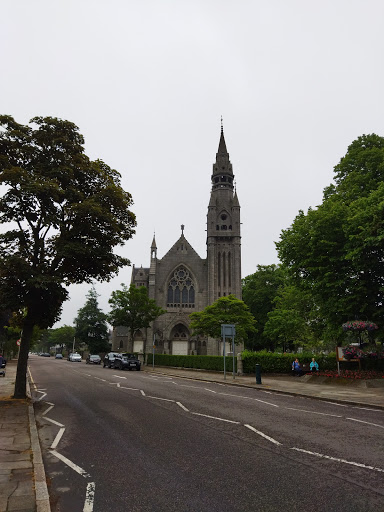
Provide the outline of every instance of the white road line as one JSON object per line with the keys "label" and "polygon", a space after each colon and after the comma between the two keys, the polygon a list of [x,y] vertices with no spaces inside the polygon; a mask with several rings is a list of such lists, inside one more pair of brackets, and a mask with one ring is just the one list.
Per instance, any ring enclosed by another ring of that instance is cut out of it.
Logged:
{"label": "white road line", "polygon": [[216,417],[208,415],[195,412],[192,412],[193,415],[196,415],[204,417],[230,423],[235,424],[240,424],[240,422],[226,419],[224,418]]}
{"label": "white road line", "polygon": [[188,410],[181,402],[176,402],[176,404],[184,410],[184,411],[189,412],[189,408]]}
{"label": "white road line", "polygon": [[89,482],[87,485],[86,493],[86,497],[84,505],[83,512],[92,512],[93,510],[94,499],[95,491],[95,482]]}
{"label": "white road line", "polygon": [[290,449],[294,450],[311,455],[313,455],[322,458],[328,459],[334,461],[351,465],[379,472],[384,473],[384,469],[366,465],[364,464],[333,457],[315,452],[313,452],[306,450],[294,447],[290,448]]}
{"label": "white road line", "polygon": [[42,416],[45,416],[52,408],[53,410],[54,405],[52,405],[48,407],[42,414]]}
{"label": "white road line", "polygon": [[89,376],[91,377],[93,375],[89,374],[84,374],[82,375]]}
{"label": "white road line", "polygon": [[59,431],[54,440],[50,448],[55,450],[58,444],[61,439],[61,438],[65,431],[65,429],[63,426]]}
{"label": "white road line", "polygon": [[64,425],[58,422],[47,417],[45,419],[50,422],[60,427],[64,427]]}
{"label": "white road line", "polygon": [[119,387],[123,389],[138,391],[140,389],[136,388],[133,388],[124,386],[120,386],[120,384],[118,384],[118,388]]}
{"label": "white road line", "polygon": [[144,396],[146,396],[144,391],[142,390],[140,390],[141,394]]}
{"label": "white road line", "polygon": [[207,388],[204,388],[205,390],[216,394],[217,392]]}
{"label": "white road line", "polygon": [[108,382],[106,380],[98,377],[94,377],[96,379],[104,382]]}
{"label": "white road line", "polygon": [[54,406],[56,404],[50,403],[52,402],[45,401],[46,404]]}
{"label": "white road line", "polygon": [[358,409],[371,411],[378,412],[384,412],[384,410],[383,409],[379,410],[381,409],[366,408],[364,407],[360,407],[354,406],[356,407],[352,407]]}
{"label": "white road line", "polygon": [[50,450],[50,453],[57,457],[59,459],[79,474],[86,478],[90,477],[90,475],[83,469],[55,450]]}
{"label": "white road line", "polygon": [[285,408],[285,409],[290,410],[304,412],[312,414],[322,415],[327,416],[341,418],[343,417],[341,415],[337,415],[325,413],[318,412],[316,411],[312,411],[301,409],[286,407]]}
{"label": "white road line", "polygon": [[352,418],[347,418],[345,419],[349,420],[366,424],[373,426],[379,427],[380,428],[384,428],[384,426],[382,425],[377,424],[361,420]]}
{"label": "white road line", "polygon": [[127,379],[127,377],[116,375],[112,374],[114,375],[111,375],[117,378],[123,379]]}
{"label": "white road line", "polygon": [[175,402],[175,400],[169,399],[158,397],[157,397],[146,395],[147,398],[150,398],[158,400],[166,401],[171,402]]}
{"label": "white road line", "polygon": [[39,390],[35,390],[37,391],[35,392],[42,393],[42,396],[37,399],[37,401],[40,401],[48,394],[44,392]]}
{"label": "white road line", "polygon": [[348,407],[348,405],[338,403],[330,402],[327,401],[328,404],[330,404],[342,407]]}
{"label": "white road line", "polygon": [[217,394],[239,398],[246,399],[255,401],[269,405],[275,407],[279,408],[281,406],[271,403],[258,399],[250,397],[232,394],[226,393],[219,393]]}
{"label": "white road line", "polygon": [[199,386],[191,386],[187,385],[179,384],[180,387],[184,387],[197,389],[201,390],[202,388]]}
{"label": "white road line", "polygon": [[31,381],[33,386],[35,389],[36,391],[37,387],[33,379],[30,368],[28,365],[28,370],[30,378]]}
{"label": "white road line", "polygon": [[120,387],[120,383],[111,382],[108,384],[117,385],[115,386]]}
{"label": "white road line", "polygon": [[252,425],[245,424],[244,426],[249,429],[256,433],[267,440],[277,445],[281,445],[283,443],[281,443],[267,435],[251,426]]}

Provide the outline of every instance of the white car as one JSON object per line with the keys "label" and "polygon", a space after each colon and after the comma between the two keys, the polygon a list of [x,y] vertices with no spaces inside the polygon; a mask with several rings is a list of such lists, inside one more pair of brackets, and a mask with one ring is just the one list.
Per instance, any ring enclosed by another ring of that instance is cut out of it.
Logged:
{"label": "white car", "polygon": [[76,353],[72,353],[74,354],[70,354],[69,359],[69,361],[76,362],[81,362],[82,359],[80,354]]}

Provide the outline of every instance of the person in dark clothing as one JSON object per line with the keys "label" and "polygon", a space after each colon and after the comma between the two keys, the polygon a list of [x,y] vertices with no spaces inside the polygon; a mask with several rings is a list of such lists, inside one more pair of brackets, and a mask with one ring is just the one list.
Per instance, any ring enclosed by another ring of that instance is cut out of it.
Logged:
{"label": "person in dark clothing", "polygon": [[300,377],[303,373],[301,367],[301,366],[298,359],[296,358],[294,362],[292,364],[292,371],[294,372],[295,376],[299,376]]}

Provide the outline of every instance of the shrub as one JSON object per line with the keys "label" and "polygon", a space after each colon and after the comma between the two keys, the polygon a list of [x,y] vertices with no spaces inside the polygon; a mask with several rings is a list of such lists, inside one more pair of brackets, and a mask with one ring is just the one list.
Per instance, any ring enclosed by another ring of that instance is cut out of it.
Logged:
{"label": "shrub", "polygon": [[[255,364],[260,364],[262,373],[290,373],[294,359],[298,358],[301,364],[308,364],[314,356],[312,353],[302,353],[298,354],[292,353],[288,354],[274,353],[264,351],[255,352],[245,351],[242,353],[243,363],[243,369],[244,373],[255,373]],[[332,354],[316,356],[316,360],[319,364],[319,368],[323,370],[329,370],[336,369],[337,366],[335,353],[330,353]]]}
{"label": "shrub", "polygon": [[[155,365],[188,368],[201,369],[215,371],[223,371],[223,356],[190,355],[155,354]],[[226,371],[232,371],[233,365],[233,360],[232,356],[226,356]],[[153,357],[153,353],[148,353],[146,358],[148,366],[152,365]],[[235,371],[237,371],[237,358],[235,358]]]}

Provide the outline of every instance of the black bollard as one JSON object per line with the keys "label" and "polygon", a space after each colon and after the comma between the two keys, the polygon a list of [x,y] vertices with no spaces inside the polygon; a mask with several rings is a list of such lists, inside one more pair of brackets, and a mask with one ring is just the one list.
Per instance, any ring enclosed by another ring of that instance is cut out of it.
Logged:
{"label": "black bollard", "polygon": [[255,366],[256,380],[256,384],[262,384],[261,377],[261,368],[260,364],[256,364]]}

